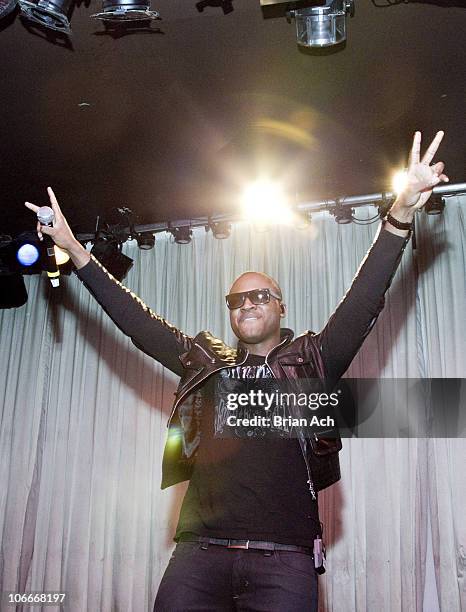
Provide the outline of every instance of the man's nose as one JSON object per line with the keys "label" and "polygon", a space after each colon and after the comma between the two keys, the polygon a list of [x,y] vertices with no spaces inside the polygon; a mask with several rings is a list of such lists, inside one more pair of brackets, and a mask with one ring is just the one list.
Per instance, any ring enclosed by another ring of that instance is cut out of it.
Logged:
{"label": "man's nose", "polygon": [[248,310],[252,308],[256,309],[256,305],[250,300],[249,296],[246,296],[245,299],[243,306],[240,308],[243,310]]}

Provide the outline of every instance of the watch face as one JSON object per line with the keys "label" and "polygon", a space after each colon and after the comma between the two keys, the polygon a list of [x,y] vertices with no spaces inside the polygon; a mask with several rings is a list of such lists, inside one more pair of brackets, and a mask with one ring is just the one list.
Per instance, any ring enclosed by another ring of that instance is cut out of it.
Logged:
{"label": "watch face", "polygon": [[12,11],[16,7],[17,1],[15,0],[0,0],[0,19],[4,17]]}

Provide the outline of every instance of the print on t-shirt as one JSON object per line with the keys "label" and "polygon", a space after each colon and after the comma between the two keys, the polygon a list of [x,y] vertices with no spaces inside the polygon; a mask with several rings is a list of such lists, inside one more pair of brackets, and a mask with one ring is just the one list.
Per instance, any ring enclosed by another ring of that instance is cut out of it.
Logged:
{"label": "print on t-shirt", "polygon": [[[250,363],[221,370],[216,378],[214,420],[214,436],[239,437],[243,438],[254,437],[263,437],[272,432],[275,436],[288,437],[289,433],[287,427],[273,427],[273,415],[279,415],[283,417],[288,413],[281,405],[275,405],[266,411],[264,407],[251,405],[239,406],[233,410],[227,406],[227,397],[231,394],[243,394],[260,389],[264,392],[273,393],[278,384],[266,362],[261,363]],[[228,417],[233,415],[242,419],[250,419],[256,415],[270,418],[270,426],[264,427],[260,425],[256,426],[245,426],[241,425],[236,427],[229,426],[227,422]],[[254,360],[258,360],[257,356]]]}

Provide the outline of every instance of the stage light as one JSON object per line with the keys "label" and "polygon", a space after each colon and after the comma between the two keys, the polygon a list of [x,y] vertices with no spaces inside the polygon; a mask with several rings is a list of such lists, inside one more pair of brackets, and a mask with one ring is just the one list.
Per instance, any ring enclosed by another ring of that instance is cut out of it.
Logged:
{"label": "stage light", "polygon": [[35,1],[29,0],[19,0],[19,4],[22,16],[28,20],[40,24],[46,28],[67,34],[71,34],[71,27],[67,16],[69,12],[72,0],[39,0]]}
{"label": "stage light", "polygon": [[295,18],[296,26],[297,42],[299,46],[309,48],[321,48],[335,46],[343,43],[346,39],[346,14],[349,13],[351,17],[354,15],[354,0],[326,0],[325,6],[315,6],[299,9],[289,11],[289,16]]}
{"label": "stage light", "polygon": [[56,245],[54,245],[54,249],[57,266],[58,265],[60,266],[66,264],[70,259],[70,257],[68,253]]}
{"label": "stage light", "polygon": [[110,232],[101,231],[97,235],[93,246],[91,252],[114,277],[121,282],[133,264],[133,260],[121,252],[122,242],[116,238]]}
{"label": "stage light", "polygon": [[284,224],[293,222],[293,215],[289,207],[287,199],[281,186],[277,183],[264,179],[259,179],[246,187],[242,195],[242,204],[244,217],[248,220],[255,223],[262,224],[279,223]]}
{"label": "stage light", "polygon": [[219,221],[217,222],[209,222],[209,226],[212,231],[213,235],[216,239],[226,239],[230,236],[231,232],[231,223],[227,221]]}
{"label": "stage light", "polygon": [[24,243],[17,249],[16,256],[19,263],[23,266],[29,267],[33,265],[39,260],[40,252],[36,245],[29,243]]}
{"label": "stage light", "polygon": [[116,21],[120,22],[135,21],[144,21],[160,19],[159,12],[150,10],[150,4],[149,0],[103,0],[102,5],[102,12],[94,14],[90,17],[101,20],[113,22]]}
{"label": "stage light", "polygon": [[294,225],[297,229],[304,230],[310,226],[311,222],[311,214],[307,211],[303,210],[299,210],[294,214],[295,220]]}
{"label": "stage light", "polygon": [[182,226],[178,227],[172,228],[168,231],[173,235],[175,243],[180,244],[190,244],[192,237],[192,229],[188,226]]}
{"label": "stage light", "polygon": [[20,233],[14,241],[14,248],[15,258],[18,265],[19,272],[26,274],[40,274],[43,269],[42,255],[44,248],[43,244],[39,239],[36,232],[29,231]]}
{"label": "stage light", "polygon": [[424,210],[426,214],[433,216],[442,214],[445,208],[445,201],[441,196],[431,195],[431,196],[426,203],[424,207]]}
{"label": "stage light", "polygon": [[399,194],[406,187],[407,181],[407,170],[401,170],[396,172],[393,176],[392,181],[392,188],[395,194]]}
{"label": "stage light", "polygon": [[155,247],[155,236],[151,233],[137,234],[135,236],[138,246],[142,250],[149,250]]}
{"label": "stage light", "polygon": [[348,206],[343,206],[339,203],[338,205],[329,209],[329,213],[334,216],[335,220],[338,224],[350,224],[353,220],[354,210]]}

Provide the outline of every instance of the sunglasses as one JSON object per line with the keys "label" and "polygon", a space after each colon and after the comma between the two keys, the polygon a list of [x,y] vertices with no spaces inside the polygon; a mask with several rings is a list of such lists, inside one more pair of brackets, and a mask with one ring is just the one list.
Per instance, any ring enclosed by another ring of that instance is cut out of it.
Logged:
{"label": "sunglasses", "polygon": [[244,292],[234,293],[225,296],[227,306],[231,310],[241,308],[244,304],[247,297],[253,305],[261,305],[269,303],[271,296],[280,301],[283,299],[267,288],[262,289],[256,289]]}

